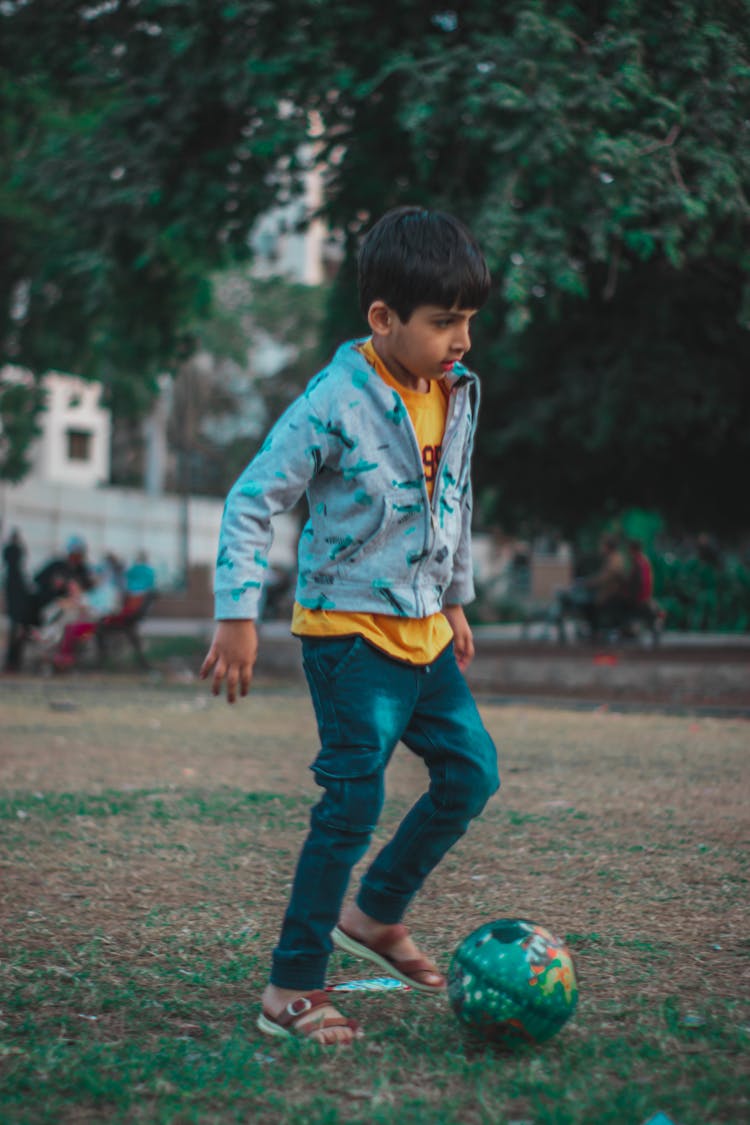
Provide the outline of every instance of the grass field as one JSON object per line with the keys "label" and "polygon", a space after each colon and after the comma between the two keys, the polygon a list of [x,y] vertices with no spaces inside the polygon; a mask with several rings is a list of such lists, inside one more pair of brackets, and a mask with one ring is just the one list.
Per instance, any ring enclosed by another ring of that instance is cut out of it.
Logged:
{"label": "grass field", "polygon": [[[148,685],[131,678],[76,680],[0,684],[0,958],[0,1120],[9,1124],[38,1122],[233,1122],[293,1125],[472,1123],[640,1125],[660,1110],[680,1125],[749,1121],[748,753],[750,725],[743,721],[487,706],[482,711],[500,749],[504,788],[427,884],[408,919],[418,939],[446,970],[456,943],[482,923],[505,915],[535,919],[566,938],[576,960],[581,999],[576,1017],[548,1044],[511,1053],[466,1039],[445,1001],[411,993],[351,994],[341,1006],[362,1021],[367,1037],[345,1051],[266,1039],[255,1028],[257,1004],[315,788],[307,766],[316,748],[311,709],[302,690],[267,685],[232,709],[195,685]],[[422,789],[422,766],[401,747],[392,766],[381,840]],[[367,964],[335,954],[330,979],[372,976]]]}

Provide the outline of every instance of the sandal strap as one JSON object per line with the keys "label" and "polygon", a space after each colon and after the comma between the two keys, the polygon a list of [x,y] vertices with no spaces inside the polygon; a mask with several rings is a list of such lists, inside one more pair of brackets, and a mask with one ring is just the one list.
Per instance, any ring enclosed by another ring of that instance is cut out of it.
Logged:
{"label": "sandal strap", "polygon": [[[409,930],[402,922],[391,926],[378,937],[375,941],[367,942],[367,946],[374,952],[382,956],[387,956],[386,950],[390,947],[397,941],[408,935]],[[393,960],[389,956],[388,960]]]}
{"label": "sandal strap", "polygon": [[406,976],[413,977],[420,973],[429,973],[435,976],[441,977],[444,975],[424,957],[409,959],[398,959],[391,957],[386,959],[401,973]]}
{"label": "sandal strap", "polygon": [[[439,977],[444,980],[443,974],[423,956],[407,959],[398,959],[386,951],[396,942],[409,934],[408,927],[401,923],[391,925],[378,939],[367,943],[368,948],[380,956],[405,977],[413,977],[421,973],[429,973]],[[343,933],[347,934],[343,927],[339,926]]]}
{"label": "sandal strap", "polygon": [[326,992],[319,990],[313,992],[306,996],[301,996],[289,1002],[283,1010],[276,1016],[266,1013],[267,1017],[285,1029],[296,1022],[300,1017],[318,1009],[331,1006],[331,998]]}

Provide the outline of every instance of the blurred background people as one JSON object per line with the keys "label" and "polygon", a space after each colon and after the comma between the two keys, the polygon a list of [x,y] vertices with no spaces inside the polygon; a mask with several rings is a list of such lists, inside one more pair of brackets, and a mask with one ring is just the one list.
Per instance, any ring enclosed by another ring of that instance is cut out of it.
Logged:
{"label": "blurred background people", "polygon": [[94,578],[87,560],[87,547],[82,537],[74,535],[67,542],[65,554],[51,559],[34,575],[36,590],[37,610],[40,610],[56,599],[68,596],[72,591],[69,583],[74,582],[79,590],[90,590],[94,585]]}
{"label": "blurred background people", "polygon": [[560,614],[571,613],[585,620],[593,637],[597,636],[605,620],[618,618],[628,611],[628,567],[617,536],[613,534],[605,534],[600,538],[599,547],[601,562],[599,569],[590,575],[577,579],[573,586],[558,595]]}
{"label": "blurred background people", "polygon": [[9,672],[19,672],[22,667],[24,647],[35,612],[30,584],[25,575],[25,560],[26,548],[19,531],[14,528],[3,550],[5,611],[8,619],[4,671]]}
{"label": "blurred background people", "polygon": [[126,570],[124,586],[126,593],[136,595],[146,593],[155,590],[156,578],[154,568],[149,564],[147,555],[145,551],[139,551],[133,564]]}

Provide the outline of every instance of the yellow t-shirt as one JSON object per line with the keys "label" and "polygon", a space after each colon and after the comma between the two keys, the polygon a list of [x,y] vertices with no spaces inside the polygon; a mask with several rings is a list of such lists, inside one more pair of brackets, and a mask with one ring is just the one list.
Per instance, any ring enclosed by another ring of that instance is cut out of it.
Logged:
{"label": "yellow t-shirt", "polygon": [[[393,615],[307,609],[295,601],[292,620],[292,634],[303,636],[327,636],[360,635],[372,644],[389,655],[412,664],[423,665],[431,662],[445,649],[452,639],[452,630],[445,616],[441,612],[422,618],[404,618]],[[359,349],[381,378],[401,395],[414,427],[422,457],[428,496],[432,496],[447,416],[447,398],[445,385],[432,381],[426,394],[407,389],[392,377],[374,349],[372,342],[369,338]]]}

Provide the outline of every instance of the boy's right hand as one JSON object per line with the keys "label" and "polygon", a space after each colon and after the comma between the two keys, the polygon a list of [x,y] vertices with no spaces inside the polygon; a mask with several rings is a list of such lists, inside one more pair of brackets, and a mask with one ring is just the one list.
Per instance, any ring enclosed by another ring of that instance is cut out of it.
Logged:
{"label": "boy's right hand", "polygon": [[212,691],[214,695],[220,695],[222,682],[226,680],[227,701],[231,703],[235,702],[238,684],[241,697],[247,695],[249,688],[257,655],[258,641],[255,621],[247,619],[218,621],[211,644],[200,670],[200,678],[207,679],[213,668]]}

